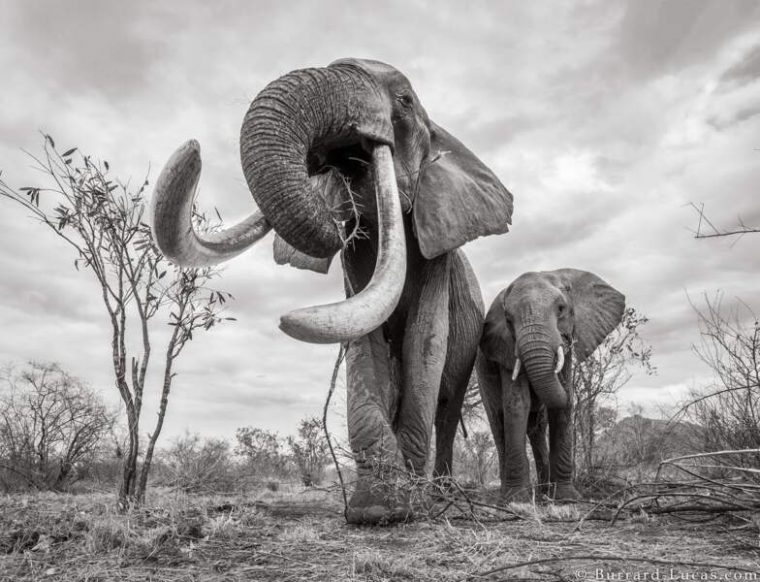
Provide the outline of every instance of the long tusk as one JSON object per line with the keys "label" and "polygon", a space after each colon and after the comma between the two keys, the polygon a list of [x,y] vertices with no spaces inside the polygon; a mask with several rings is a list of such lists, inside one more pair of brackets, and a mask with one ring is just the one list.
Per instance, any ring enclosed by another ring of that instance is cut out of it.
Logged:
{"label": "long tusk", "polygon": [[363,336],[380,326],[391,314],[398,303],[404,285],[406,270],[406,249],[401,207],[390,148],[386,145],[377,145],[373,151],[372,156],[376,179],[376,193],[379,225],[378,255],[374,273],[369,283],[360,293],[340,302],[295,310],[281,317],[280,328],[289,335],[300,340],[315,343],[336,343]]}
{"label": "long tusk", "polygon": [[554,373],[559,374],[563,367],[565,359],[564,350],[561,344],[557,349],[557,355],[558,361]]}
{"label": "long tusk", "polygon": [[516,358],[515,364],[512,376],[512,381],[516,381],[517,378],[519,374],[521,366],[521,361],[518,356],[518,358]]}
{"label": "long tusk", "polygon": [[189,140],[175,151],[163,169],[157,180],[152,203],[154,239],[165,256],[178,265],[189,267],[202,267],[214,265],[227,260],[243,252],[269,232],[271,227],[261,212],[256,212],[236,225],[219,232],[200,235],[192,225],[194,196],[201,172],[200,144],[195,140]]}

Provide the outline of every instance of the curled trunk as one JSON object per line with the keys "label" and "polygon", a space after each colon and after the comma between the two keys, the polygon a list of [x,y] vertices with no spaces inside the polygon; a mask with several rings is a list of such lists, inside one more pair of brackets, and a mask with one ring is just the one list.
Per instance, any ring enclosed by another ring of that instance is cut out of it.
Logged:
{"label": "curled trunk", "polygon": [[159,175],[152,201],[153,233],[156,243],[169,260],[184,267],[205,267],[215,265],[230,259],[244,251],[267,234],[272,228],[261,212],[256,212],[236,225],[219,232],[198,234],[193,225],[194,209],[194,196],[201,172],[200,144],[195,140],[189,140],[175,151]]}
{"label": "curled trunk", "polygon": [[260,210],[233,227],[214,233],[199,234],[193,227],[193,203],[201,169],[200,145],[194,140],[188,141],[174,153],[158,177],[153,200],[153,219],[156,242],[169,259],[183,266],[200,267],[218,264],[242,252],[263,237],[273,227],[284,240],[301,252],[316,258],[330,257],[339,250],[342,242],[338,223],[323,199],[323,194],[316,185],[324,182],[309,179],[310,173],[323,171],[331,151],[346,147],[361,147],[368,143],[392,145],[394,139],[389,112],[382,111],[387,105],[379,96],[379,90],[371,77],[358,68],[350,65],[337,65],[323,69],[307,69],[294,71],[272,82],[253,101],[242,124],[240,142],[241,161],[248,184]]}
{"label": "curled trunk", "polygon": [[357,172],[372,172],[377,203],[379,233],[377,262],[372,280],[364,290],[346,301],[297,310],[282,317],[281,328],[296,339],[318,343],[341,342],[368,334],[388,318],[399,300],[406,273],[405,238],[392,156],[393,132],[389,103],[369,74],[352,64],[342,63],[325,68],[293,71],[271,83],[254,99],[242,124],[240,142],[241,159],[246,180],[261,211],[233,227],[211,235],[200,235],[193,227],[193,197],[201,166],[199,145],[193,139],[177,150],[159,177],[153,205],[156,242],[169,258],[184,266],[209,266],[233,257],[264,236],[272,227],[292,247],[313,258],[329,258],[343,246],[340,218],[325,202],[324,181],[314,176],[331,170],[348,171],[348,179]]}
{"label": "curled trunk", "polygon": [[384,144],[392,144],[392,128],[389,123],[365,121],[390,119],[370,110],[383,102],[378,96],[378,89],[373,80],[359,69],[348,65],[294,71],[271,83],[254,99],[242,124],[240,142],[241,159],[245,176],[254,198],[270,224],[285,241],[303,253],[318,258],[331,256],[341,248],[341,233],[320,192],[313,191],[313,182],[309,180],[309,173],[320,170],[331,152],[343,147],[359,146],[367,140]]}

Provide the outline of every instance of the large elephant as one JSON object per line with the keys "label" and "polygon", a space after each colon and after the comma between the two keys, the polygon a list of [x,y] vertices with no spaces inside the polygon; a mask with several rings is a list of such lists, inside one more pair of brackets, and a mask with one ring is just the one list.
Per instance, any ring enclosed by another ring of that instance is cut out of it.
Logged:
{"label": "large elephant", "polygon": [[[560,269],[554,271],[525,273],[497,295],[486,316],[477,364],[480,389],[497,448],[500,465],[501,493],[504,501],[526,501],[531,497],[530,474],[526,450],[526,433],[529,438],[535,461],[539,484],[548,492],[553,483],[555,499],[577,499],[579,495],[572,482],[572,436],[569,424],[572,411],[572,355],[579,361],[585,360],[622,319],[625,306],[625,297],[595,274],[575,269]],[[546,432],[547,419],[549,430],[549,444],[547,449]]]}
{"label": "large elephant", "polygon": [[298,339],[316,343],[347,342],[348,430],[359,478],[346,515],[349,522],[368,523],[406,519],[411,510],[408,494],[396,485],[399,470],[425,471],[434,424],[436,429],[435,472],[445,475],[450,470],[453,442],[468,379],[474,364],[485,310],[475,275],[459,246],[480,236],[507,232],[512,215],[512,197],[492,171],[452,135],[431,121],[405,76],[392,67],[376,61],[343,59],[324,68],[296,70],[270,83],[253,101],[242,123],[240,144],[242,164],[247,183],[260,210],[237,225],[213,235],[200,235],[192,226],[193,194],[200,172],[199,145],[192,140],[176,151],[157,181],[154,206],[155,239],[165,254],[180,265],[211,265],[237,255],[274,228],[276,261],[324,272],[336,253],[342,250],[347,300],[298,310],[281,317],[280,329]]}

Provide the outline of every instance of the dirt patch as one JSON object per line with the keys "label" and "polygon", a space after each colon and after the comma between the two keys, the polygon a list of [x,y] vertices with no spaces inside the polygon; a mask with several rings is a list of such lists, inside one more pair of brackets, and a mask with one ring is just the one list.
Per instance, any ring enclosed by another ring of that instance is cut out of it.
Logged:
{"label": "dirt patch", "polygon": [[524,579],[541,580],[661,580],[760,580],[760,553],[757,531],[728,522],[690,523],[670,517],[629,519],[611,526],[605,521],[586,521],[581,524],[563,509],[524,507],[520,519],[473,521],[444,514],[440,519],[379,528],[348,526],[342,518],[340,499],[330,493],[310,490],[276,499],[194,497],[166,495],[154,499],[148,508],[118,516],[112,497],[52,496],[6,498],[0,502],[0,580],[152,580],[156,581],[289,580],[451,581]]}

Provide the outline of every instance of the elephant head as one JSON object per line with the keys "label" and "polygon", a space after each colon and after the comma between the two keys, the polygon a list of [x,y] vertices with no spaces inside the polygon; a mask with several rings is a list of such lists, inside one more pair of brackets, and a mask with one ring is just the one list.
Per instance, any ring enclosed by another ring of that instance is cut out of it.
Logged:
{"label": "elephant head", "polygon": [[394,311],[406,279],[406,245],[412,233],[422,255],[429,260],[480,236],[508,231],[513,199],[494,174],[454,137],[430,120],[406,77],[391,66],[376,61],[343,59],[322,68],[296,70],[270,83],[254,98],[241,126],[240,149],[243,172],[260,211],[232,227],[212,235],[196,232],[192,221],[194,192],[201,171],[199,143],[191,140],[177,150],[158,178],[153,204],[154,232],[158,246],[171,260],[186,267],[217,264],[244,251],[273,228],[276,232],[275,259],[324,272],[332,256],[343,247],[359,216],[377,227],[377,255],[374,274],[361,292],[334,304],[300,309],[282,317],[280,328],[297,339],[321,343],[338,342],[357,338],[378,327]]}
{"label": "elephant head", "polygon": [[481,348],[486,358],[499,364],[511,372],[514,381],[523,367],[532,388],[543,404],[550,408],[565,408],[568,403],[568,395],[557,376],[570,361],[569,355],[571,346],[578,361],[585,360],[621,320],[625,306],[625,299],[623,295],[593,273],[574,269],[560,269],[546,272],[529,272],[520,276],[497,296],[487,314]]}

